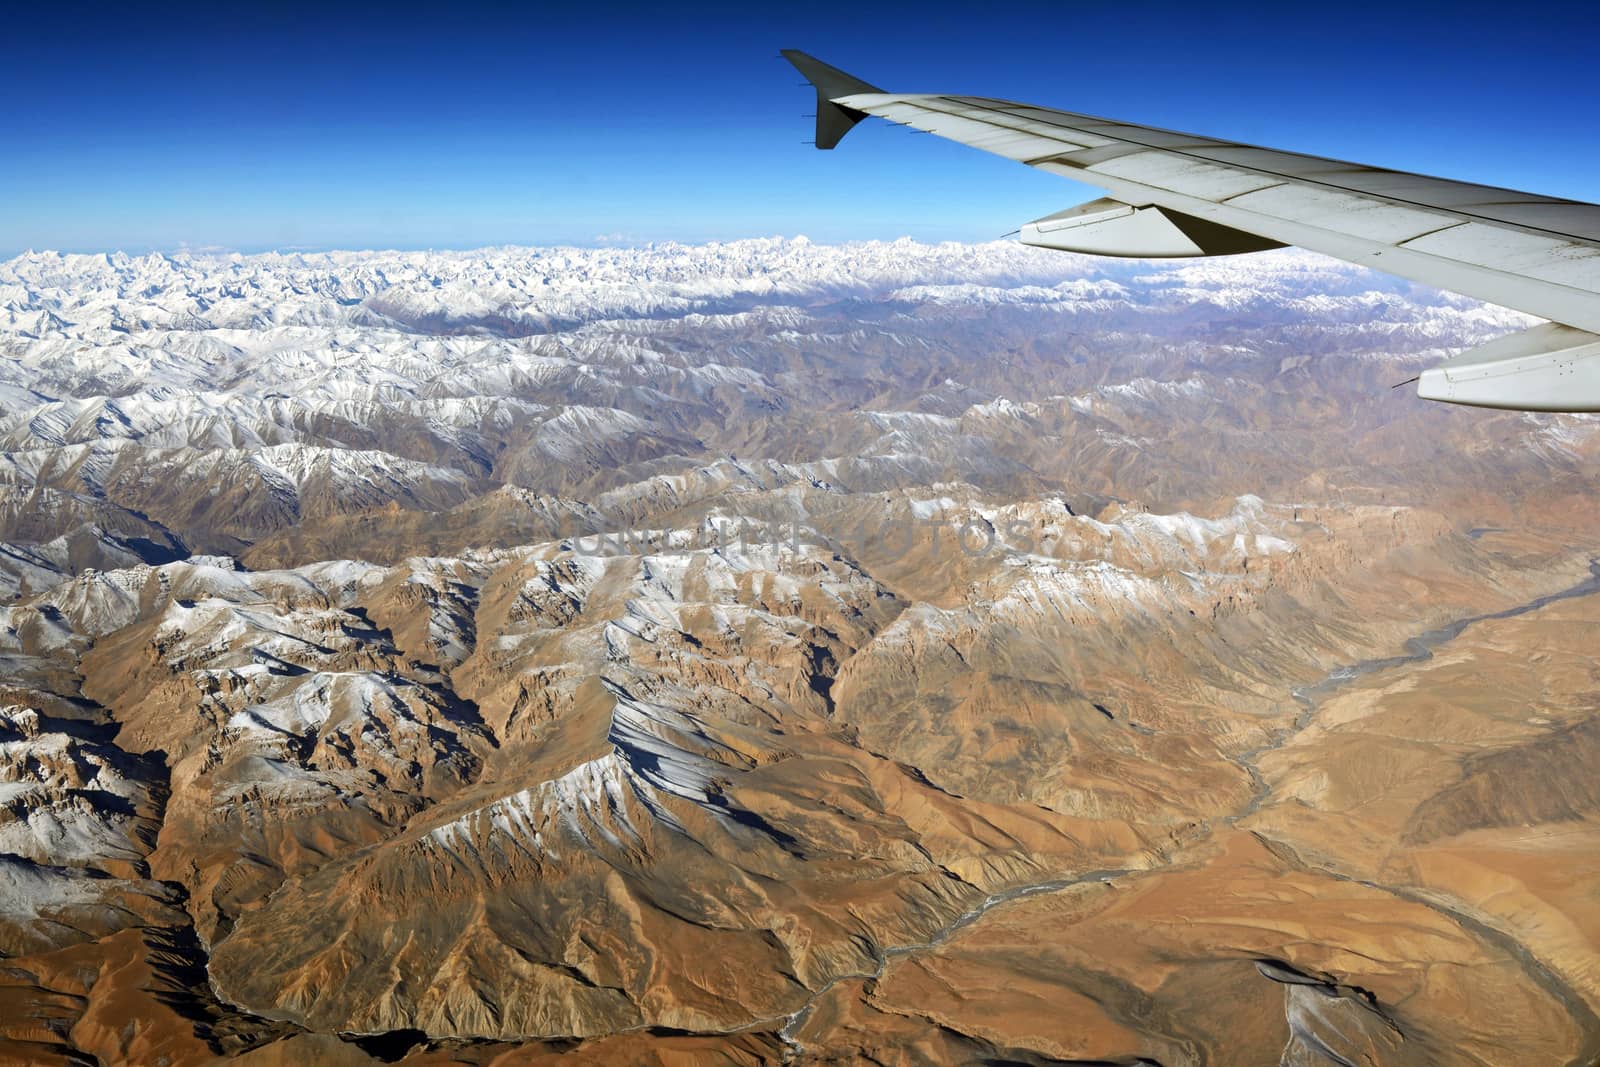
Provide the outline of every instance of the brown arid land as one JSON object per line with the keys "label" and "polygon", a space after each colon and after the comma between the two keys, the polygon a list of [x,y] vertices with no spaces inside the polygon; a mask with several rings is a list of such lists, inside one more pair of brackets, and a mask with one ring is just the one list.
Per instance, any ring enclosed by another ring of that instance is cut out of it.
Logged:
{"label": "brown arid land", "polygon": [[1575,1065],[1600,1063],[1600,539],[1600,421],[1440,408],[1388,388],[1449,351],[1517,328],[1519,317],[1292,251],[1190,265],[1112,264],[1016,247],[763,241],[694,247],[237,257],[20,257],[0,269],[0,1062],[27,1064],[746,1064]]}

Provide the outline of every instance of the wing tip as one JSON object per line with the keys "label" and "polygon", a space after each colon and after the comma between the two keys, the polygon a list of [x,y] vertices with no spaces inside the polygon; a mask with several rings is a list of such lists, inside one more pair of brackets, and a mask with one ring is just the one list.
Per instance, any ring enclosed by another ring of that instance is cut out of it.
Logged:
{"label": "wing tip", "polygon": [[780,49],[780,55],[798,70],[816,89],[817,101],[815,146],[820,150],[833,149],[854,126],[867,117],[867,113],[834,103],[833,99],[860,93],[877,93],[883,90],[796,49]]}
{"label": "wing tip", "polygon": [[860,93],[877,93],[883,90],[867,82],[820,60],[798,49],[780,49],[780,55],[792,65],[828,99]]}

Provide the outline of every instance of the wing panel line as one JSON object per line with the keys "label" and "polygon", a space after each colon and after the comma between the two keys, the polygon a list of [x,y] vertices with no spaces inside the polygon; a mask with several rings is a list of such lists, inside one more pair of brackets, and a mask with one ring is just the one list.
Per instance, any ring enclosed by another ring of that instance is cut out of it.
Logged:
{"label": "wing panel line", "polygon": [[[1291,183],[1298,182],[1335,191],[1503,228],[1517,230],[1600,248],[1600,239],[1592,238],[1475,213],[1458,207],[1446,207],[1384,193],[1355,189],[1315,178],[1288,174],[1254,164],[1226,162],[1210,158],[1198,152],[1151,143],[1119,131],[1142,130],[1183,137],[1191,143],[1207,140],[1196,136],[1150,127],[1138,127],[1106,120],[1094,120],[1109,128],[1107,132],[1073,126],[1066,123],[1029,116],[1029,121],[1067,131],[1084,133],[1139,146],[1144,149],[1186,158],[1207,165],[1245,170]],[[1007,103],[999,101],[985,101],[982,117],[952,111],[929,104],[928,99],[955,102],[957,98],[936,96],[912,100],[901,97],[895,99],[898,106],[920,109],[964,121],[985,124],[1037,137],[1049,136],[997,120],[997,114],[1007,114],[994,105]],[[1325,164],[1333,164],[1353,170],[1420,178],[1452,187],[1473,185],[1446,179],[1291,152],[1287,152],[1236,142],[1210,142],[1222,148],[1248,148],[1276,155],[1294,156]],[[1478,186],[1486,190],[1535,198],[1521,203],[1591,206],[1578,201],[1544,197],[1488,186]],[[1092,165],[1078,166],[1069,160],[1046,156],[1041,158],[1097,174]],[[859,108],[876,115],[873,104]],[[1052,110],[1032,108],[1033,113]],[[1051,112],[1065,116],[1073,113]],[[974,102],[983,98],[965,98]],[[846,97],[841,100],[853,100],[859,98]],[[1486,206],[1492,202],[1478,201]],[[1120,132],[1108,132],[1111,127]]]}

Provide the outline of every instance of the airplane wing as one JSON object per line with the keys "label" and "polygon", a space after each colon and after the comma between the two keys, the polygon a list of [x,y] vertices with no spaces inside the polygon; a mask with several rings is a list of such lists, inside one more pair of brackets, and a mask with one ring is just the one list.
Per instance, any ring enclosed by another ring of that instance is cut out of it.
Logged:
{"label": "airplane wing", "polygon": [[1600,205],[1555,198],[1349,163],[995,99],[948,95],[888,93],[800,52],[786,49],[782,54],[817,88],[817,148],[829,149],[868,115],[884,118],[1104,189],[1111,196],[1030,222],[1019,233],[1026,244],[1095,254],[1153,258],[1230,254],[1294,245],[1544,318],[1551,321],[1466,352],[1420,375],[1417,394],[1423,398],[1477,406],[1540,411],[1600,411]]}

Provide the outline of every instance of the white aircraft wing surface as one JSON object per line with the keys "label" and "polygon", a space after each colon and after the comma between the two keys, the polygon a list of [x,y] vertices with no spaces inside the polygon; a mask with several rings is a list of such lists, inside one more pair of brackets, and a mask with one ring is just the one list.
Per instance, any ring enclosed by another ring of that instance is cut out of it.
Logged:
{"label": "white aircraft wing surface", "polygon": [[1294,245],[1544,318],[1551,321],[1461,354],[1420,376],[1418,396],[1476,406],[1545,411],[1600,411],[1600,205],[1543,196],[1292,153],[1008,101],[968,96],[887,93],[798,51],[782,53],[817,88],[817,148],[832,148],[858,122],[870,115],[924,131],[1104,189],[1109,197],[1027,223],[1019,233],[1026,244],[1094,254],[1154,258],[1231,254]]}

